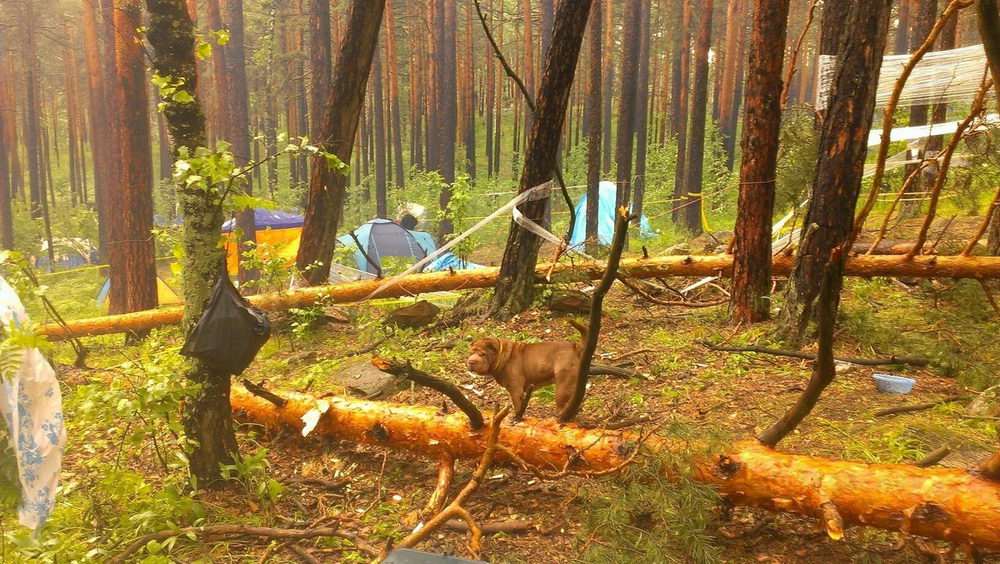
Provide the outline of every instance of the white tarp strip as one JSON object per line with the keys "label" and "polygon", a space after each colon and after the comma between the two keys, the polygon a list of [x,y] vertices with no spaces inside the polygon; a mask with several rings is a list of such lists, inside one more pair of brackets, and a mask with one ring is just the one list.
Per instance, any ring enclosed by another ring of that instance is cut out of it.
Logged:
{"label": "white tarp strip", "polygon": [[[0,410],[6,423],[10,445],[16,454],[21,493],[21,501],[18,508],[18,518],[22,525],[37,530],[44,524],[54,506],[66,436],[59,385],[52,367],[37,348],[9,352],[20,356],[16,372],[0,376]],[[27,323],[28,317],[18,296],[10,285],[0,276],[0,321],[8,332]]]}
{"label": "white tarp strip", "polygon": [[[957,121],[915,126],[893,128],[890,132],[890,141],[924,139],[933,135],[943,135],[955,133],[962,120]],[[991,124],[1000,123],[1000,115],[992,112],[968,127],[970,131],[984,128]],[[868,146],[875,146],[881,143],[882,129],[870,131],[868,142]]]}
{"label": "white tarp strip", "polygon": [[[905,106],[972,100],[981,86],[987,61],[982,44],[949,50],[928,52],[915,66],[902,90],[898,105]],[[907,54],[887,56],[883,58],[876,98],[876,108],[885,106],[904,67],[913,55]],[[836,63],[836,56],[822,54],[818,71],[818,85],[816,97],[816,108],[824,108],[833,79]]]}

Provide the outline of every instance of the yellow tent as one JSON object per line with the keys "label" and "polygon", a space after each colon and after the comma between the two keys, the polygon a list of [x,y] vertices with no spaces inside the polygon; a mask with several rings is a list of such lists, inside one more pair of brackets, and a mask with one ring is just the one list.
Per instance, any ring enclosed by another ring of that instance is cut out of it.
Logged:
{"label": "yellow tent", "polygon": [[[177,305],[183,303],[183,298],[169,285],[159,276],[156,278],[158,303],[160,306],[169,305]],[[102,286],[98,295],[97,302],[107,311],[109,307],[110,278],[108,278]]]}

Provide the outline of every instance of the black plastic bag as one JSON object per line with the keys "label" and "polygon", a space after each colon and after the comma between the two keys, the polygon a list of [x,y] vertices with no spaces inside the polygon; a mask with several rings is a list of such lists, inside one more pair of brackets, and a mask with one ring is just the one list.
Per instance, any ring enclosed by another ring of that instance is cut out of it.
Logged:
{"label": "black plastic bag", "polygon": [[253,360],[259,350],[269,338],[271,331],[271,324],[263,311],[253,306],[242,297],[223,269],[214,285],[209,305],[189,335],[181,351],[182,355],[200,359],[213,371],[233,375],[241,374]]}

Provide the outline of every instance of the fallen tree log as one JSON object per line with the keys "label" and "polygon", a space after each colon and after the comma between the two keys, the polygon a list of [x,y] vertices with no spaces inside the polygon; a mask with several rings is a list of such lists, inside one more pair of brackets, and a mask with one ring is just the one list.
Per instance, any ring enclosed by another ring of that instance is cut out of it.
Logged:
{"label": "fallen tree log", "polygon": [[[964,278],[987,279],[1000,278],[1000,257],[960,256],[884,256],[867,255],[849,258],[844,274],[851,276],[874,277]],[[38,332],[52,340],[147,330],[180,322],[183,312],[182,306],[126,314],[70,321],[65,326],[47,325],[41,327]],[[321,300],[330,303],[347,303],[365,300],[386,281],[376,279],[250,296],[249,301],[256,306],[269,311],[280,311],[311,306]],[[676,276],[731,276],[733,255],[713,255],[709,256],[669,256],[621,260],[621,270],[636,278],[654,278]],[[424,273],[403,277],[380,292],[378,298],[407,296],[436,291],[450,291],[494,286],[500,269],[492,267],[472,270]],[[547,283],[546,275],[550,270],[555,280],[568,273],[595,281],[602,277],[605,262],[590,262],[581,264],[539,264],[536,268],[537,283]],[[789,256],[774,257],[772,272],[776,275],[786,275],[790,272],[794,258]]]}
{"label": "fallen tree log", "polygon": [[[766,448],[754,439],[735,443],[723,454],[703,455],[692,463],[696,480],[712,484],[732,502],[823,518],[832,537],[841,536],[840,523],[861,524],[991,549],[1000,549],[1000,484],[960,469],[924,469],[911,465],[881,465],[782,453]],[[489,427],[477,432],[471,430],[463,413],[441,414],[434,408],[332,397],[326,397],[327,409],[312,433],[355,442],[382,446],[436,459],[444,455],[468,459],[479,457],[487,441]],[[581,428],[571,424],[561,425],[555,419],[537,420],[528,418],[514,425],[503,424],[498,443],[532,466],[550,470],[569,469],[597,472],[621,466],[631,455],[641,437],[636,433]],[[290,402],[282,409],[239,388],[232,389],[232,403],[237,419],[273,427],[302,428],[301,416],[317,406],[317,400],[309,396],[288,392],[275,392]],[[643,442],[646,448],[661,451],[681,446],[662,439]],[[495,453],[498,461],[506,461],[502,448]]]}

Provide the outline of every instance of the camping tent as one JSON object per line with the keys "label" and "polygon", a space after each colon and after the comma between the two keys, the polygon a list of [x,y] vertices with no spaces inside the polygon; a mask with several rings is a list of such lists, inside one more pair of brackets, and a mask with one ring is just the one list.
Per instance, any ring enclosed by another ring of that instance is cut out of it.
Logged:
{"label": "camping tent", "polygon": [[365,252],[377,265],[370,264],[349,233],[337,239],[346,247],[355,248],[354,258],[358,269],[375,274],[381,266],[381,257],[391,257],[412,258],[414,262],[424,258],[436,249],[436,245],[432,237],[427,232],[410,231],[387,219],[373,219],[363,224],[352,232],[358,240]]}
{"label": "camping tent", "polygon": [[55,270],[66,270],[98,262],[98,250],[95,245],[85,238],[54,238],[55,269],[49,262],[48,253],[48,241],[43,241],[38,256],[34,257],[33,265],[36,269],[48,272]]}
{"label": "camping tent", "polygon": [[[266,249],[285,259],[290,263],[294,262],[304,221],[303,216],[279,211],[256,208],[254,212],[256,229],[256,240],[259,247]],[[235,226],[235,221],[231,219],[225,222],[222,227],[222,234],[229,234],[226,239],[227,269],[231,275],[237,273],[238,263],[238,246],[232,236]]]}
{"label": "camping tent", "polygon": [[[160,306],[167,305],[175,305],[184,303],[182,297],[178,294],[159,276],[156,278],[158,303]],[[96,299],[96,304],[107,310],[109,306],[109,293],[111,285],[111,279],[107,278],[100,289]]]}
{"label": "camping tent", "polygon": [[[396,223],[385,219],[374,219],[362,225],[353,232],[371,259],[381,266],[381,257],[394,257],[411,258],[415,262],[426,257],[438,248],[430,233],[405,229]],[[452,269],[466,269],[481,268],[483,266],[465,261],[450,252],[441,255],[420,269],[426,272]],[[347,247],[356,249],[354,255],[355,262],[359,270],[374,274],[378,269],[370,263],[360,251],[350,234],[338,238],[338,242]]]}
{"label": "camping tent", "polygon": [[[601,181],[599,185],[598,218],[598,239],[600,244],[609,245],[613,236],[615,220],[616,185],[609,181]],[[571,246],[578,246],[583,244],[586,238],[587,198],[585,193],[580,199],[575,208],[576,218],[570,243]],[[639,234],[641,238],[652,238],[657,236],[651,227],[647,216],[640,217]]]}

